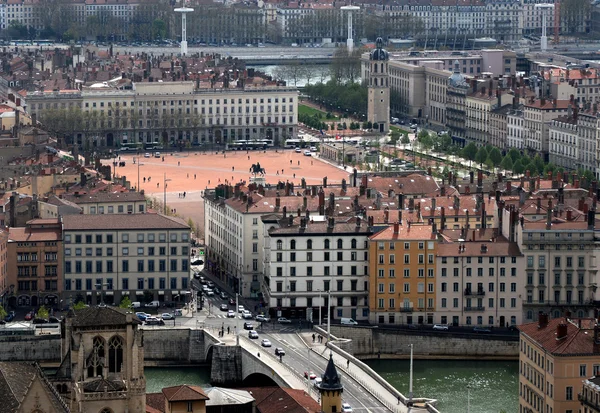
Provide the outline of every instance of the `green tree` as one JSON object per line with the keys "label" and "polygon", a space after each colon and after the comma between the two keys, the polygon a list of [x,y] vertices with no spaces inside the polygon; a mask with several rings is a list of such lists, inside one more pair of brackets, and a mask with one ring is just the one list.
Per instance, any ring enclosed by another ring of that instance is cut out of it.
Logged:
{"label": "green tree", "polygon": [[146,303],[150,303],[154,299],[154,295],[151,291],[147,290],[145,290],[143,295],[145,304]]}
{"label": "green tree", "polygon": [[403,134],[400,141],[403,145],[407,145],[410,144],[410,139],[408,135],[407,134]]}
{"label": "green tree", "polygon": [[488,154],[488,158],[492,163],[494,167],[498,166],[502,161],[502,155],[499,149],[495,147],[492,147]]}
{"label": "green tree", "polygon": [[152,33],[153,39],[162,39],[166,37],[167,33],[167,26],[164,20],[157,18],[152,23]]}
{"label": "green tree", "polygon": [[542,174],[544,170],[546,164],[545,163],[541,156],[538,154],[537,154],[532,161],[535,167],[535,170],[537,174]]}
{"label": "green tree", "polygon": [[128,309],[131,308],[132,304],[131,300],[130,299],[126,294],[122,299],[119,305],[120,308]]}
{"label": "green tree", "polygon": [[521,174],[525,171],[525,169],[522,163],[522,161],[521,159],[517,159],[513,164],[512,171],[516,174],[520,175]]}
{"label": "green tree", "polygon": [[86,304],[82,301],[78,301],[72,306],[73,310],[78,310],[82,309],[86,307]]}
{"label": "green tree", "polygon": [[49,315],[49,311],[48,310],[45,306],[41,306],[38,310],[36,316],[38,318],[40,318],[47,319]]}
{"label": "green tree", "polygon": [[477,147],[473,142],[471,142],[465,146],[462,150],[462,155],[463,157],[471,162],[474,161],[477,153],[478,152]]}
{"label": "green tree", "polygon": [[478,163],[483,164],[487,160],[488,154],[488,153],[485,147],[480,147],[475,156],[475,161]]}
{"label": "green tree", "polygon": [[511,148],[508,153],[507,156],[509,156],[514,164],[517,160],[521,158],[521,153],[515,148]]}
{"label": "green tree", "polygon": [[508,155],[502,159],[501,165],[500,163],[501,168],[507,171],[512,171],[513,167],[513,163],[512,158]]}
{"label": "green tree", "polygon": [[0,305],[0,320],[4,320],[8,313],[2,305]]}

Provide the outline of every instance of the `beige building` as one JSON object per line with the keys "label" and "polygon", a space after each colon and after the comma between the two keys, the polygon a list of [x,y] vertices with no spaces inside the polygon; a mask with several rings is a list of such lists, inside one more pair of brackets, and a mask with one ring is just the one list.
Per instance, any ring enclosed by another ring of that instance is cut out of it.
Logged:
{"label": "beige building", "polygon": [[181,141],[192,143],[227,143],[240,140],[270,140],[272,144],[283,144],[285,139],[297,136],[297,106],[298,90],[292,87],[256,84],[247,84],[243,87],[234,87],[238,84],[232,80],[228,88],[212,88],[189,81],[151,82],[133,83],[131,90],[124,90],[108,87],[89,88],[84,90],[71,90],[59,92],[29,92],[21,98],[29,112],[43,118],[44,111],[59,107],[66,109],[80,108],[85,118],[74,134],[74,142],[81,145],[118,147],[124,143],[146,145],[155,143],[172,144]]}
{"label": "beige building", "polygon": [[578,394],[578,398],[581,403],[581,406],[579,410],[582,413],[600,413],[600,377],[595,376],[583,381],[583,386],[582,391]]}
{"label": "beige building", "polygon": [[568,112],[569,100],[544,99],[536,100],[533,98],[524,104],[524,130],[525,134],[524,147],[530,154],[534,154],[539,153],[544,159],[548,159],[549,153],[549,133],[550,125],[553,119]]}
{"label": "beige building", "polygon": [[135,192],[98,192],[91,194],[81,194],[77,192],[74,194],[64,194],[62,198],[75,204],[82,208],[82,213],[91,215],[114,214],[138,214],[146,212],[146,200],[143,193]]}
{"label": "beige building", "polygon": [[569,116],[561,116],[552,120],[549,129],[549,161],[558,167],[570,170],[576,170],[578,165],[578,132],[577,117]]}
{"label": "beige building", "polygon": [[465,103],[466,107],[466,141],[477,143],[479,147],[490,143],[491,133],[491,114],[493,110],[500,108],[512,102],[512,95],[509,95],[506,90],[495,89],[495,91],[491,89],[491,80],[488,87],[482,87],[478,90],[467,94]]}
{"label": "beige building", "polygon": [[64,265],[64,274],[65,284],[63,296],[66,301],[83,301],[88,304],[109,303],[118,304],[126,294],[133,301],[155,300],[164,301],[189,301],[190,255],[190,227],[177,219],[157,214],[105,214],[103,215],[67,215],[63,217]]}
{"label": "beige building", "polygon": [[583,391],[583,382],[592,375],[600,375],[600,327],[595,319],[584,318],[572,319],[568,316],[549,320],[547,313],[540,313],[537,321],[519,326],[520,333],[519,372],[519,413],[530,412],[569,413],[582,412],[578,395]]}

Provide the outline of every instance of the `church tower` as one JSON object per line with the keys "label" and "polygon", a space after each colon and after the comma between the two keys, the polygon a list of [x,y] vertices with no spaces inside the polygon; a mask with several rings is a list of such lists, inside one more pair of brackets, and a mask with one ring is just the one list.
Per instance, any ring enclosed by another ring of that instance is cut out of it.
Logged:
{"label": "church tower", "polygon": [[[143,331],[137,328],[141,323],[132,311],[114,307],[89,307],[75,311],[71,310],[62,326],[62,348],[63,360],[54,380],[63,397],[69,401],[71,411],[84,412],[119,413],[117,412],[146,413],[144,364]],[[58,384],[59,380],[65,383]]]}
{"label": "church tower", "polygon": [[320,393],[321,405],[321,411],[325,413],[330,413],[341,412],[342,404],[342,400],[341,396],[343,391],[343,385],[342,385],[332,358],[330,354],[330,358],[324,374],[322,377],[322,381],[320,385],[317,386]]}
{"label": "church tower", "polygon": [[368,109],[367,120],[377,125],[377,130],[381,133],[387,133],[389,130],[390,108],[390,95],[388,66],[389,60],[389,54],[383,47],[383,41],[380,36],[376,41],[376,49],[370,53],[369,65],[370,65],[368,84]]}

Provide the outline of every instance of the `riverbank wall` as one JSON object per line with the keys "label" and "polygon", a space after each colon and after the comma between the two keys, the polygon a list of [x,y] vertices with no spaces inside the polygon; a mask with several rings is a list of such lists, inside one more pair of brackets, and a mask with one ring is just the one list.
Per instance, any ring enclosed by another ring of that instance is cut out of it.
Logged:
{"label": "riverbank wall", "polygon": [[339,338],[345,338],[351,340],[338,344],[346,351],[361,359],[386,358],[404,358],[410,356],[410,344],[413,344],[413,356],[423,359],[463,358],[492,359],[518,359],[519,344],[518,336],[507,336],[491,334],[485,335],[478,335],[445,331],[438,332],[430,331],[415,331],[384,329],[380,329],[376,327],[361,327],[331,326],[331,334]]}

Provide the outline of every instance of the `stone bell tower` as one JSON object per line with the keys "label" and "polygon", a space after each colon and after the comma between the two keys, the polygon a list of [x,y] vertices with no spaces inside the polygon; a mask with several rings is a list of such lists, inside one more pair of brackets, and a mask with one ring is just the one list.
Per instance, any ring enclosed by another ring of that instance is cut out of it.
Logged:
{"label": "stone bell tower", "polygon": [[321,405],[321,412],[341,412],[342,404],[342,399],[343,385],[342,385],[334,363],[331,354],[324,374],[322,377],[322,381],[320,385],[317,386],[320,393]]}
{"label": "stone bell tower", "polygon": [[383,47],[383,41],[380,36],[376,41],[376,49],[370,53],[369,65],[368,90],[368,109],[367,120],[377,125],[377,130],[381,133],[386,133],[389,131],[390,109],[390,97],[389,74],[388,70],[389,56],[388,52]]}
{"label": "stone bell tower", "polygon": [[62,329],[62,362],[57,373],[57,381],[64,382],[60,386],[63,397],[69,401],[71,411],[113,413],[121,412],[136,413],[145,413],[146,403],[145,397],[146,389],[144,370],[143,331],[137,328],[141,323],[131,310],[112,307],[88,307],[76,311],[71,310],[64,321]]}

